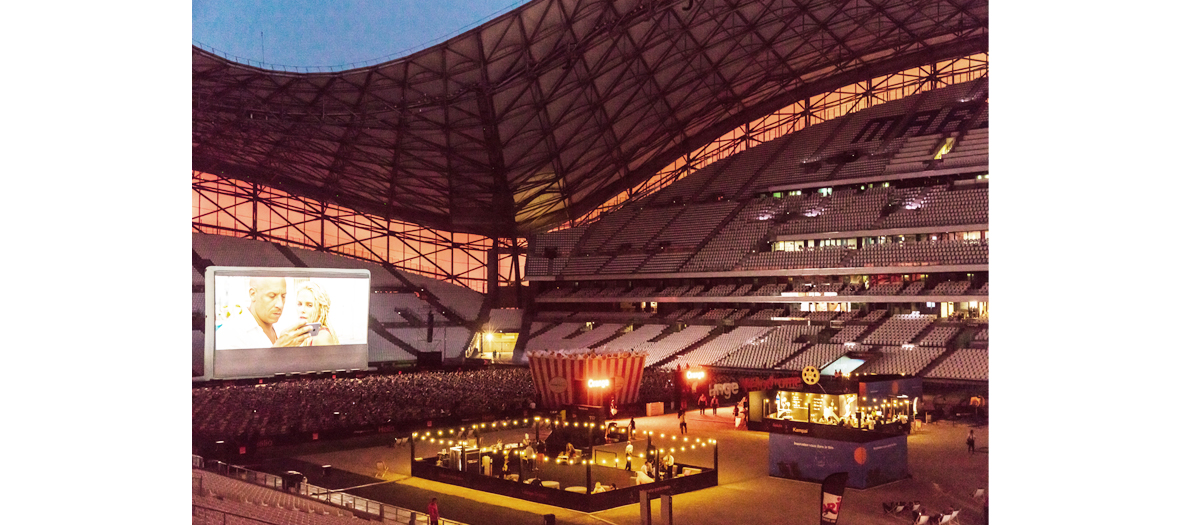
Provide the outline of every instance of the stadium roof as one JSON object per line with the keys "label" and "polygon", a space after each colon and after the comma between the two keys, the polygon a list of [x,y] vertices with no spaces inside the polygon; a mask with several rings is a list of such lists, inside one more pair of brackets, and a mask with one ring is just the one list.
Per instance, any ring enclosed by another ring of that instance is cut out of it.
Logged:
{"label": "stadium roof", "polygon": [[984,0],[710,1],[536,0],[441,44],[388,63],[338,72],[279,72],[236,63],[193,46],[193,169],[258,183],[294,194],[397,220],[450,231],[506,238],[541,231],[582,215],[681,157],[739,126],[809,96],[904,69],[988,50],[988,3]]}

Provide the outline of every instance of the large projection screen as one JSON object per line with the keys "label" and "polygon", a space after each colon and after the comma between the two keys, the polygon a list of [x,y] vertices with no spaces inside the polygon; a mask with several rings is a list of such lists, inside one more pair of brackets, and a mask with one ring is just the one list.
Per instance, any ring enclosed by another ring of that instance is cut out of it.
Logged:
{"label": "large projection screen", "polygon": [[[261,377],[281,373],[368,368],[369,270],[339,269],[229,267],[213,266],[206,269],[205,347],[204,352],[206,377],[214,379]],[[319,323],[319,333],[312,337],[313,323]]]}

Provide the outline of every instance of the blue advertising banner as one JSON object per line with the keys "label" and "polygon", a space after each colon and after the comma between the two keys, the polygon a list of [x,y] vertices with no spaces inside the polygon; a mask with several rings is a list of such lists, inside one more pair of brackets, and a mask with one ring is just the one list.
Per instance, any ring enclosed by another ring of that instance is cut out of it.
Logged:
{"label": "blue advertising banner", "polygon": [[859,385],[859,395],[862,397],[875,398],[896,397],[904,395],[912,399],[920,398],[922,395],[922,378],[899,378],[890,380],[867,382],[861,382]]}
{"label": "blue advertising banner", "polygon": [[848,442],[787,434],[769,433],[769,476],[813,482],[821,482],[832,473],[845,472],[849,474],[847,486],[862,489],[905,478],[908,472],[908,453],[906,435],[901,435],[862,443]]}

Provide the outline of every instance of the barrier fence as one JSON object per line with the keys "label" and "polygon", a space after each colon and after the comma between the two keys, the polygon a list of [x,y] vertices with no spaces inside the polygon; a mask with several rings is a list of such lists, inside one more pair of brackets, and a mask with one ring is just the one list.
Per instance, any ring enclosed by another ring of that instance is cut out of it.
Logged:
{"label": "barrier fence", "polygon": [[[192,468],[205,470],[253,484],[265,486],[284,492],[293,487],[298,495],[345,509],[355,513],[361,513],[374,518],[379,518],[382,523],[397,523],[411,525],[429,523],[425,512],[412,510],[352,495],[341,491],[324,488],[301,481],[284,480],[283,476],[256,471],[214,460],[206,462],[202,456],[192,455]],[[199,493],[203,488],[201,478],[193,476],[193,493]],[[439,525],[466,525],[464,523],[440,517]],[[222,512],[194,504],[194,517],[198,507],[214,513]],[[224,514],[219,521],[206,521],[206,523],[222,523],[225,518]]]}

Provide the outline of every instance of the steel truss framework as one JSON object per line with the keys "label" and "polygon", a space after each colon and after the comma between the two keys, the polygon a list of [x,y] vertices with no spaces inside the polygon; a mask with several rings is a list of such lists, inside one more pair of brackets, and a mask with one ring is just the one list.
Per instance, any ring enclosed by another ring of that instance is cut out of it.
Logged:
{"label": "steel truss framework", "polygon": [[[193,171],[193,231],[248,238],[337,254],[380,263],[387,263],[408,271],[467,287],[482,293],[487,291],[487,263],[492,241],[486,237],[470,234],[444,232],[408,223],[393,221],[292,195],[256,184]],[[518,282],[522,277],[524,247],[512,239],[500,239],[498,251],[500,286]],[[513,251],[518,254],[514,262]]]}
{"label": "steel truss framework", "polygon": [[712,163],[809,126],[836,118],[880,104],[937,88],[975,80],[988,75],[988,53],[974,55],[930,64],[852,84],[830,92],[814,96],[754,120],[730,132],[699,149],[678,159],[651,178],[607,201],[594,210],[576,220],[565,223],[559,229],[587,224],[632,199],[641,199]]}
{"label": "steel truss framework", "polygon": [[[247,237],[385,263],[482,292],[487,290],[486,262],[489,257],[490,239],[482,236],[450,233],[358,212],[291,195],[260,185],[193,171],[193,231]],[[632,198],[641,198],[713,162],[806,127],[879,104],[943,86],[972,81],[988,74],[988,56],[981,54],[919,67],[860,82],[799,102],[743,125],[659,171],[657,175],[621,194],[579,219],[562,226],[584,225]],[[526,249],[523,239],[501,239],[497,256],[500,262],[497,277],[500,286],[519,285]],[[513,253],[518,254],[513,267]]]}
{"label": "steel truss framework", "polygon": [[988,9],[986,0],[536,0],[437,46],[380,65],[331,73],[276,72],[238,64],[193,46],[193,170],[265,186],[310,203],[329,203],[368,216],[415,223],[432,231],[465,232],[488,238],[518,238],[578,219],[738,127],[795,103],[804,103],[808,119],[819,118],[812,101],[815,96],[894,72],[987,51]]}

